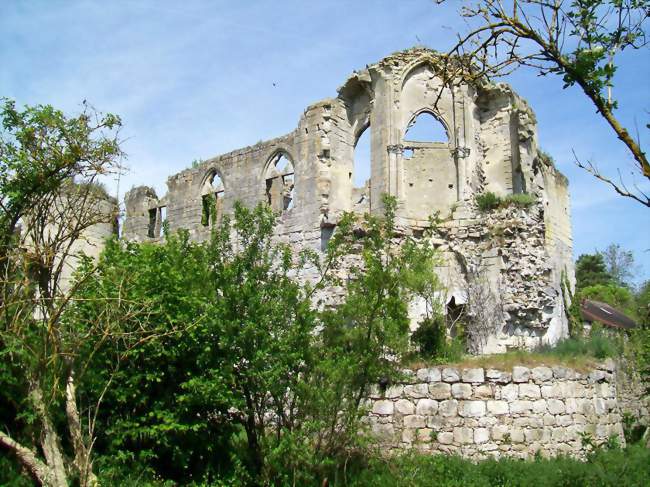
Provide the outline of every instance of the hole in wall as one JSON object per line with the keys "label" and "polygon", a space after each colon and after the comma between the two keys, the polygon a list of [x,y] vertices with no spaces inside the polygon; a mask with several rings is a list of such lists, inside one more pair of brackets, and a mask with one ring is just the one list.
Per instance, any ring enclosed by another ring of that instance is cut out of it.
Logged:
{"label": "hole in wall", "polygon": [[223,182],[219,175],[215,172],[208,176],[202,189],[202,209],[201,224],[204,226],[214,225],[220,222],[223,209],[223,204],[225,193]]}
{"label": "hole in wall", "polygon": [[155,238],[156,236],[156,230],[157,212],[157,208],[153,208],[148,210],[149,221],[148,222],[148,237],[151,238]]}
{"label": "hole in wall", "polygon": [[354,165],[352,175],[353,187],[358,188],[363,188],[370,178],[371,172],[371,132],[368,126],[361,134],[357,140],[354,150]]}
{"label": "hole in wall", "polygon": [[414,153],[414,149],[410,148],[405,148],[403,152],[403,158],[406,159],[410,159],[413,157]]}
{"label": "hole in wall", "polygon": [[332,227],[322,227],[321,230],[321,239],[320,248],[322,252],[326,252],[328,244],[333,234],[334,230],[335,227],[331,226]]}
{"label": "hole in wall", "polygon": [[267,202],[274,211],[290,210],[294,207],[295,186],[294,175],[294,167],[292,162],[285,153],[279,151],[271,160],[266,172],[266,190]]}
{"label": "hole in wall", "polygon": [[422,112],[409,124],[406,130],[404,138],[405,140],[421,142],[448,142],[448,136],[444,126],[435,116],[428,112]]}

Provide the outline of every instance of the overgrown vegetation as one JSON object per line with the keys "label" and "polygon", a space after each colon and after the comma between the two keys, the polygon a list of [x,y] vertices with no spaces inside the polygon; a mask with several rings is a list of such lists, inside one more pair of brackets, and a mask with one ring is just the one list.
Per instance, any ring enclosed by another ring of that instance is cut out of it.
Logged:
{"label": "overgrown vegetation", "polygon": [[510,194],[504,197],[501,197],[490,191],[476,195],[475,201],[479,210],[483,212],[488,212],[500,208],[505,208],[510,206],[514,206],[522,208],[528,208],[536,202],[536,198],[532,195],[525,193]]}
{"label": "overgrown vegetation", "polygon": [[650,475],[650,450],[640,445],[634,445],[624,449],[617,447],[616,442],[611,442],[609,446],[597,447],[588,457],[586,462],[564,457],[549,459],[538,457],[533,461],[524,461],[513,459],[485,460],[475,463],[456,456],[409,454],[390,459],[375,457],[369,463],[359,467],[351,473],[347,479],[336,482],[332,485],[364,486],[379,485],[384,487],[399,486],[451,486],[455,487],[530,486],[532,482],[537,486],[637,486],[645,486]]}

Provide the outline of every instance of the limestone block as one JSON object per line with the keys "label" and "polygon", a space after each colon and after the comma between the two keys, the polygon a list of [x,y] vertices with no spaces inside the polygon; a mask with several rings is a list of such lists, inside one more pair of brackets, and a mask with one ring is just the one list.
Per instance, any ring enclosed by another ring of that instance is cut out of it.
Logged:
{"label": "limestone block", "polygon": [[402,437],[401,435],[402,442],[407,443],[411,443],[415,442],[416,430],[412,428],[407,428],[402,431]]}
{"label": "limestone block", "polygon": [[514,384],[509,384],[502,387],[500,393],[500,399],[505,400],[510,402],[516,400],[519,396],[519,392],[518,385]]}
{"label": "limestone block", "polygon": [[509,435],[509,429],[507,426],[503,425],[498,425],[491,428],[491,438],[496,441],[500,441],[504,439],[504,435],[505,436],[507,432]]}
{"label": "limestone block", "polygon": [[547,412],[547,401],[544,399],[540,399],[538,400],[533,402],[533,412],[537,414],[542,414],[546,412]]}
{"label": "limestone block", "polygon": [[451,432],[440,432],[442,433],[438,433],[437,438],[438,443],[445,445],[451,444],[454,440],[454,434]]}
{"label": "limestone block", "polygon": [[462,373],[462,381],[468,383],[480,383],[484,382],[485,378],[484,373],[484,368],[473,368],[471,369],[464,369]]}
{"label": "limestone block", "polygon": [[437,382],[441,381],[441,370],[438,368],[433,367],[428,369],[427,382],[431,383],[433,382]]}
{"label": "limestone block", "polygon": [[510,382],[511,378],[511,374],[501,371],[497,369],[486,369],[485,374],[487,380],[498,383],[505,383]]}
{"label": "limestone block", "polygon": [[521,398],[536,399],[541,398],[540,386],[533,384],[519,384],[519,397]]}
{"label": "limestone block", "polygon": [[486,409],[486,405],[484,401],[462,401],[461,406],[459,411],[459,415],[465,417],[480,417],[485,415]]}
{"label": "limestone block", "polygon": [[585,415],[590,415],[595,413],[595,409],[593,401],[590,399],[582,398],[584,399],[579,399],[577,400],[578,404],[578,412]]}
{"label": "limestone block", "polygon": [[416,414],[421,415],[432,415],[437,413],[438,409],[438,402],[434,400],[428,399],[420,399],[417,403],[416,410]]}
{"label": "limestone block", "polygon": [[594,370],[589,373],[588,378],[589,382],[599,382],[605,380],[606,376],[605,372],[601,370]]}
{"label": "limestone block", "polygon": [[542,417],[544,426],[552,426],[556,424],[556,419],[554,415],[552,414],[544,414],[543,419]]}
{"label": "limestone block", "polygon": [[422,428],[426,426],[426,421],[424,416],[416,415],[408,415],[403,418],[405,428]]}
{"label": "limestone block", "polygon": [[551,431],[551,437],[554,442],[564,442],[566,439],[566,432],[565,428],[553,428]]}
{"label": "limestone block", "polygon": [[513,428],[510,432],[510,438],[512,443],[523,443],[524,441],[524,430],[519,428]]}
{"label": "limestone block", "polygon": [[585,415],[581,414],[573,414],[572,417],[574,424],[585,424],[587,423],[587,419]]}
{"label": "limestone block", "polygon": [[413,403],[409,400],[403,399],[399,399],[401,400],[396,401],[394,407],[395,411],[403,415],[409,415],[414,413],[415,407]]}
{"label": "limestone block", "polygon": [[520,414],[530,412],[532,409],[532,402],[525,400],[517,400],[510,403],[510,412],[513,414]]}
{"label": "limestone block", "polygon": [[547,398],[564,398],[564,390],[563,385],[559,383],[556,383],[552,385],[542,385],[540,389],[542,397]]}
{"label": "limestone block", "polygon": [[605,398],[609,398],[614,396],[613,392],[613,388],[607,383],[601,383],[596,386],[596,393],[601,397]]}
{"label": "limestone block", "polygon": [[486,399],[494,397],[494,392],[492,386],[488,384],[484,384],[480,385],[474,387],[474,396],[479,399]]}
{"label": "limestone block", "polygon": [[392,401],[388,400],[379,400],[374,403],[372,410],[373,414],[384,415],[389,415],[393,414],[394,409],[394,405]]}
{"label": "limestone block", "polygon": [[570,370],[565,367],[561,366],[553,366],[552,369],[554,377],[558,379],[564,379],[568,377],[569,371]]}
{"label": "limestone block", "polygon": [[556,422],[557,426],[567,426],[573,423],[573,419],[571,415],[567,414],[565,415],[560,415],[556,416]]}
{"label": "limestone block", "polygon": [[509,410],[508,401],[487,400],[487,410],[490,414],[499,415],[508,414]]}
{"label": "limestone block", "polygon": [[485,443],[490,440],[490,433],[488,428],[478,428],[474,429],[474,443],[478,444]]}
{"label": "limestone block", "polygon": [[526,367],[514,366],[512,373],[512,382],[519,383],[528,382],[530,375],[530,369]]}
{"label": "limestone block", "polygon": [[444,400],[439,403],[439,414],[444,417],[453,417],[457,415],[458,409],[458,401],[454,399]]}
{"label": "limestone block", "polygon": [[428,396],[429,392],[427,384],[423,383],[412,385],[408,385],[404,387],[404,394],[409,397],[414,398],[423,398]]}
{"label": "limestone block", "polygon": [[429,369],[427,368],[424,368],[417,370],[416,375],[417,379],[422,382],[428,382]]}
{"label": "limestone block", "polygon": [[385,397],[389,399],[395,399],[401,396],[404,388],[403,385],[397,385],[393,385],[387,388],[385,393]]}
{"label": "limestone block", "polygon": [[428,390],[429,388],[429,395],[431,398],[440,400],[443,399],[447,399],[451,397],[451,387],[449,384],[442,382],[436,382],[438,383],[433,383],[429,385]]}
{"label": "limestone block", "polygon": [[454,442],[461,444],[466,444],[473,443],[474,438],[473,435],[473,431],[471,428],[463,427],[458,427],[453,429],[453,436]]}
{"label": "limestone block", "polygon": [[485,417],[480,417],[476,420],[478,424],[477,425],[477,426],[484,427],[490,427],[500,423],[500,418],[498,418],[494,416],[483,416]]}
{"label": "limestone block", "polygon": [[553,415],[564,414],[565,410],[565,405],[563,401],[556,399],[548,399],[547,402],[548,409],[549,413]]}
{"label": "limestone block", "polygon": [[553,372],[551,368],[543,366],[539,366],[541,367],[536,367],[532,369],[532,379],[537,383],[545,382],[551,380],[553,377]]}
{"label": "limestone block", "polygon": [[471,385],[463,383],[454,383],[451,387],[451,392],[453,397],[459,399],[469,399],[472,395],[472,389]]}
{"label": "limestone block", "polygon": [[538,441],[542,439],[542,430],[540,429],[526,429],[524,432],[525,441],[529,443],[536,441]]}
{"label": "limestone block", "polygon": [[608,358],[601,364],[600,368],[609,372],[613,372],[616,368],[616,363],[612,358]]}
{"label": "limestone block", "polygon": [[442,370],[441,377],[444,382],[449,382],[451,383],[460,381],[460,374],[458,369],[452,368],[443,368]]}
{"label": "limestone block", "polygon": [[428,443],[432,441],[432,434],[433,430],[427,428],[417,429],[417,438],[418,442],[423,443]]}
{"label": "limestone block", "polygon": [[571,414],[577,412],[578,408],[578,404],[576,399],[571,397],[565,400],[565,410],[567,414]]}
{"label": "limestone block", "polygon": [[388,442],[393,440],[395,433],[393,425],[389,423],[390,424],[372,424],[372,430],[373,436],[379,440],[384,442]]}
{"label": "limestone block", "polygon": [[604,399],[600,398],[594,398],[593,401],[594,408],[595,412],[595,414],[599,415],[603,415],[606,414],[608,410],[606,401]]}

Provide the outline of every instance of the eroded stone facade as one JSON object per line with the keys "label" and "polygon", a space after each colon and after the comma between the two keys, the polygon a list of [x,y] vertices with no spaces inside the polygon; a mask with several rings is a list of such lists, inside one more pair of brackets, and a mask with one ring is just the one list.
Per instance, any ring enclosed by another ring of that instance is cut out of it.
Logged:
{"label": "eroded stone facade", "polygon": [[[168,193],[160,198],[150,187],[136,187],[126,195],[126,218],[122,234],[128,239],[155,240],[161,236],[161,222],[165,217],[170,231],[187,228],[192,238],[202,241],[222,215],[231,212],[235,200],[251,206],[266,200],[279,214],[277,237],[296,246],[322,251],[344,211],[382,213],[382,194],[390,194],[398,200],[398,224],[403,233],[418,235],[431,224],[429,218],[436,213],[441,220],[434,240],[446,263],[438,269],[446,290],[443,300],[461,306],[468,301],[468,269],[479,269],[486,288],[496,297],[492,336],[483,351],[502,351],[509,347],[557,341],[567,330],[561,287],[562,276],[573,279],[572,248],[567,181],[538,149],[535,116],[526,103],[505,84],[443,83],[440,73],[441,56],[432,50],[418,48],[396,53],[355,73],[338,89],[338,96],[308,106],[294,131],[284,136],[218,156],[168,178]],[[503,197],[527,192],[536,202],[527,208],[512,207],[486,213],[478,211],[474,197],[489,190]],[[366,184],[354,188],[355,146],[365,130],[370,130],[371,175]],[[444,140],[408,141],[407,129],[423,114],[432,115],[443,128]],[[412,305],[414,327],[418,320],[418,303]]]}

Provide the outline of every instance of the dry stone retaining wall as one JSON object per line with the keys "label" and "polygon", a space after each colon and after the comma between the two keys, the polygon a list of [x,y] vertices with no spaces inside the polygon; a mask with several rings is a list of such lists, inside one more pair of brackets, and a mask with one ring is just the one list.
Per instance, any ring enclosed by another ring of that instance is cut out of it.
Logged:
{"label": "dry stone retaining wall", "polygon": [[370,395],[368,420],[373,433],[388,450],[401,450],[415,448],[424,451],[459,454],[472,458],[481,458],[488,455],[527,458],[539,452],[546,457],[561,454],[581,456],[585,453],[581,434],[588,434],[599,443],[617,435],[623,445],[624,441],[616,387],[616,371],[613,361],[608,361],[586,374],[560,366],[531,368],[516,366],[510,371],[479,368],[461,369],[450,367],[423,368],[416,371],[405,371],[408,378],[401,383],[391,385],[384,391],[375,391]]}

